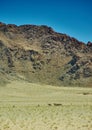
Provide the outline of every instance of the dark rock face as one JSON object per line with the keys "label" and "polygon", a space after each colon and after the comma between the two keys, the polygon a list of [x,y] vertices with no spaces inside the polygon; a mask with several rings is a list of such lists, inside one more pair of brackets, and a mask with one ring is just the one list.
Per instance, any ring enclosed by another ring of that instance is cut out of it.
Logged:
{"label": "dark rock face", "polygon": [[[75,82],[77,81],[81,83],[79,84],[84,84],[81,82],[85,82],[85,80],[87,80],[86,86],[89,81],[87,79],[92,78],[92,60],[91,56],[86,56],[88,57],[82,57],[78,58],[80,57],[74,58],[73,56],[73,59],[63,68],[65,68],[65,72],[64,73],[60,78],[61,81],[67,81],[67,79],[69,83],[69,80],[71,84],[72,80]],[[67,66],[69,66],[67,70],[66,71]],[[90,87],[91,85],[91,79],[90,81]]]}
{"label": "dark rock face", "polygon": [[92,47],[92,42],[89,41],[87,44],[87,46]]}
{"label": "dark rock face", "polygon": [[[5,77],[5,78],[10,79],[11,74],[17,78],[24,77],[23,81],[24,79],[31,82],[41,82],[47,84],[60,85],[58,86],[65,85],[75,85],[88,86],[92,87],[91,85],[92,83],[92,43],[88,41],[87,45],[65,34],[61,34],[56,32],[51,28],[43,25],[42,26],[30,25],[24,25],[18,26],[13,24],[9,24],[7,25],[3,23],[0,23],[0,74],[3,73]],[[8,78],[7,77],[6,75],[8,75]]]}

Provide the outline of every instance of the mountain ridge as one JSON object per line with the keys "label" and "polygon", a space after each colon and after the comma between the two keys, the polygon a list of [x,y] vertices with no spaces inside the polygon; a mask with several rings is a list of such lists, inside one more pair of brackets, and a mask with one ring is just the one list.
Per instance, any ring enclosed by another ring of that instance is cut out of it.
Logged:
{"label": "mountain ridge", "polygon": [[18,26],[13,24],[5,24],[0,22],[0,73],[1,81],[5,82],[10,80],[19,79],[26,80],[30,82],[34,82],[62,86],[60,85],[69,86],[67,85],[74,86],[79,86],[92,87],[92,55],[92,45],[91,41],[86,44],[77,40],[77,39],[71,37],[65,34],[55,32],[52,28],[45,25],[38,26],[36,25],[22,25]]}

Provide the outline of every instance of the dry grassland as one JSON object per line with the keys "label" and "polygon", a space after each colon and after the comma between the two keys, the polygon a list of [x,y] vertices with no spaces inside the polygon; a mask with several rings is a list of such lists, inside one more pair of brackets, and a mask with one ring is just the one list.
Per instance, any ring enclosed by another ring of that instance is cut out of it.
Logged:
{"label": "dry grassland", "polygon": [[77,88],[79,87],[74,88],[68,87],[70,88],[64,87],[55,87],[53,86],[36,84],[23,82],[18,82],[16,81],[9,84],[6,86],[0,86],[0,130],[92,130],[92,89],[90,88]]}

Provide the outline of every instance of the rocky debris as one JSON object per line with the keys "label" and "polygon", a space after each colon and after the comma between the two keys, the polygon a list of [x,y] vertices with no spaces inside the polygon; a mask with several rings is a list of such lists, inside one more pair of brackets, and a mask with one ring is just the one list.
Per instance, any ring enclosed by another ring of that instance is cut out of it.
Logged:
{"label": "rocky debris", "polygon": [[88,67],[83,69],[83,74],[84,78],[91,77],[92,77],[92,68]]}
{"label": "rocky debris", "polygon": [[[92,60],[91,56],[86,57],[82,57],[74,56],[72,60],[64,67],[65,71],[64,73],[59,79],[62,81],[68,80],[69,81],[72,83],[73,80],[77,81],[75,80],[80,80],[81,82],[81,79],[90,78],[88,77],[92,78]],[[67,67],[68,69],[69,70],[66,69]]]}
{"label": "rocky debris", "polygon": [[92,53],[92,42],[88,41],[87,46],[87,47],[89,51],[87,51]]}
{"label": "rocky debris", "polygon": [[68,64],[71,64],[72,66],[76,64],[76,63],[80,58],[80,57],[76,55],[75,54],[72,58],[71,62],[70,60]]}
{"label": "rocky debris", "polygon": [[12,56],[8,48],[6,48],[4,49],[5,53],[6,57],[7,57],[8,67],[14,67],[12,59]]}
{"label": "rocky debris", "polygon": [[38,38],[45,36],[43,35],[47,36],[45,35],[50,35],[54,34],[54,32],[52,28],[51,27],[43,26],[45,25],[40,26],[34,25],[22,25],[18,27],[20,31],[24,33],[25,37],[28,39],[32,38],[33,39],[37,38],[40,39]]}

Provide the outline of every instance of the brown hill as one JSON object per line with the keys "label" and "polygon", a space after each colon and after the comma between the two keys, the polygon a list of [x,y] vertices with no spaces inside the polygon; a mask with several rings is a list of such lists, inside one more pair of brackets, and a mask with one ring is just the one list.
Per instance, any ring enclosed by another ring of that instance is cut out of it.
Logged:
{"label": "brown hill", "polygon": [[59,86],[64,85],[70,85],[79,86],[92,87],[92,43],[90,42],[89,41],[87,45],[65,34],[58,33],[56,32],[51,28],[46,26],[26,25],[17,26],[13,24],[9,24],[7,25],[3,23],[0,23],[0,82],[3,83],[7,82],[7,81],[16,79],[19,80],[26,80],[30,82],[34,82],[38,83],[38,82],[46,84],[59,85]]}

